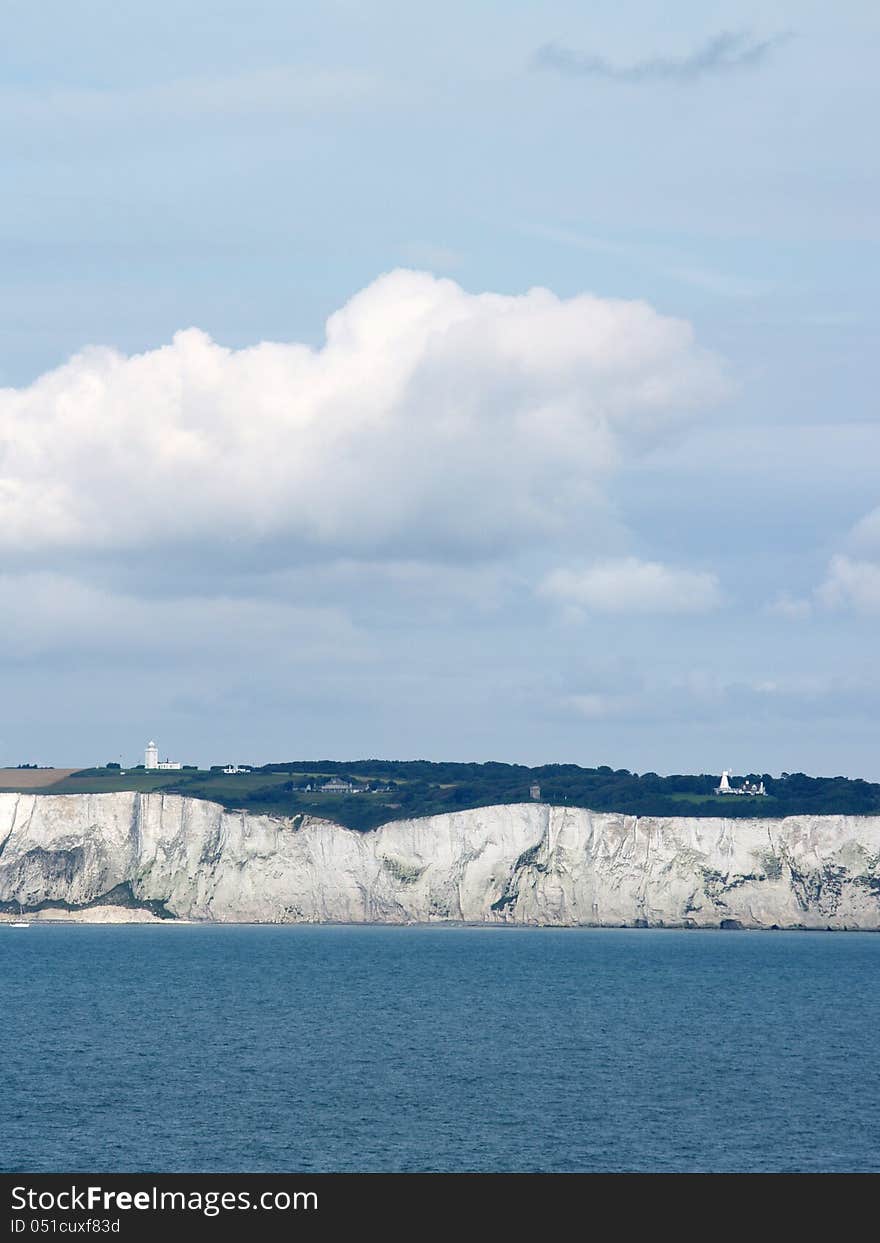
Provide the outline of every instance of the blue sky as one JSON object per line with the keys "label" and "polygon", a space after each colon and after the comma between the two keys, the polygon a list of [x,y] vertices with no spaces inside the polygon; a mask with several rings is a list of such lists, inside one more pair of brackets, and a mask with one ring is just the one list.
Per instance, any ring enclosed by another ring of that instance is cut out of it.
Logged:
{"label": "blue sky", "polygon": [[610,764],[643,771],[798,770],[879,777],[875,639],[880,608],[880,442],[875,393],[878,162],[873,133],[880,12],[868,3],[742,3],[269,4],[195,0],[27,5],[10,0],[0,93],[7,193],[0,204],[0,399],[4,719],[0,760],[79,764],[135,758],[148,734],[180,759],[207,762],[370,755]]}

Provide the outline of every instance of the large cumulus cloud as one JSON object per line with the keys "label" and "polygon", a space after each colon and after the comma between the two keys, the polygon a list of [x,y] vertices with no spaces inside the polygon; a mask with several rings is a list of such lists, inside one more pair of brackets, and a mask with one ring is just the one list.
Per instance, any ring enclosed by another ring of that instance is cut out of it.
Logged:
{"label": "large cumulus cloud", "polygon": [[660,315],[644,303],[606,300],[586,295],[563,299],[540,287],[520,296],[475,295],[426,273],[398,270],[373,282],[328,319],[325,344],[265,343],[241,350],[226,349],[195,328],[178,333],[169,345],[129,358],[107,348],[89,348],[26,388],[0,392],[0,539],[8,552],[94,551],[222,541],[280,541],[288,547],[361,555],[501,550],[509,543],[560,534],[595,503],[607,474],[624,455],[639,451],[724,394],[725,382],[719,361],[695,345],[689,324]]}

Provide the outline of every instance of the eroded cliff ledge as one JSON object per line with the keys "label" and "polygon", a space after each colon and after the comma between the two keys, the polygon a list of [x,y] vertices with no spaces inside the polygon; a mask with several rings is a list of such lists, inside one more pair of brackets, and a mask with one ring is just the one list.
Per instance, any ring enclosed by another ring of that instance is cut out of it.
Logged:
{"label": "eroded cliff ledge", "polygon": [[5,910],[86,910],[118,899],[152,919],[158,915],[206,921],[394,923],[448,921],[550,925],[747,927],[880,929],[880,817],[792,817],[778,821],[635,817],[534,804],[497,806],[390,824],[363,834],[311,817],[287,819],[229,811],[207,801],[157,794],[120,793],[100,795],[0,794],[0,902]]}

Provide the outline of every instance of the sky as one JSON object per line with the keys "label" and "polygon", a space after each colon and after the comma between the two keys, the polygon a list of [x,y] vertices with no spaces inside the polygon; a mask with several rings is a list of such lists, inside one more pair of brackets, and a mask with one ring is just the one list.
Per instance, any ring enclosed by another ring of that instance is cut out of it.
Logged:
{"label": "sky", "polygon": [[876,395],[880,10],[872,3],[515,0],[443,3],[262,0],[6,0],[0,116],[5,192],[0,200],[0,532],[0,764],[135,764],[150,736],[170,758],[198,764],[369,757],[609,765],[641,772],[799,771],[880,779],[880,431]]}

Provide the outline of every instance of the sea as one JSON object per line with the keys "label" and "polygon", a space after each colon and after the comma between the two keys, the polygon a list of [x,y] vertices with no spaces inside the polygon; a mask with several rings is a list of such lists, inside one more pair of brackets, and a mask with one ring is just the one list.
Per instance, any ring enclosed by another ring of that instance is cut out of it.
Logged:
{"label": "sea", "polygon": [[0,1167],[4,1172],[619,1171],[880,1171],[880,935],[854,933],[349,926],[32,925],[28,930],[0,927],[3,1015],[0,1027]]}

